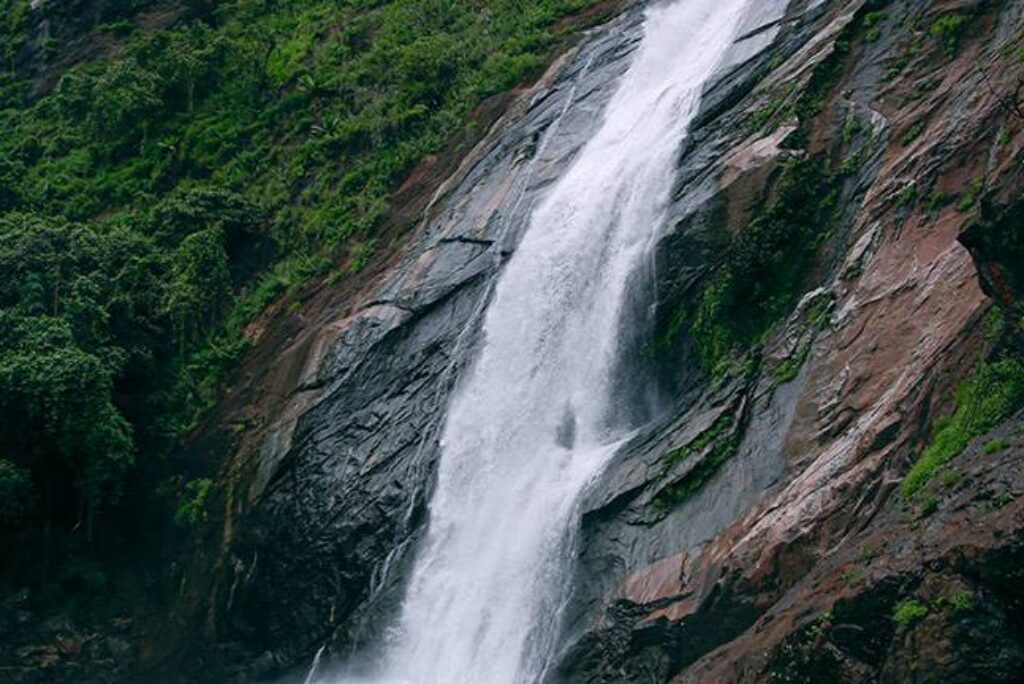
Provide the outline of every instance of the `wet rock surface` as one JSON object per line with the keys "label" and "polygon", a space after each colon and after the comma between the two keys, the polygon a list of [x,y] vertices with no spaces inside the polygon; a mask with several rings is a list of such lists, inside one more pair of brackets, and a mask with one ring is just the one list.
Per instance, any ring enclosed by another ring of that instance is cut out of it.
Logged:
{"label": "wet rock surface", "polygon": [[[718,190],[706,190],[696,169],[681,179],[682,237],[663,240],[661,260],[679,263],[672,251],[708,233],[729,231],[739,197],[758,196],[784,154],[825,154],[849,171],[842,184],[839,216],[818,256],[816,297],[828,301],[811,316],[796,314],[774,331],[759,352],[758,370],[688,396],[655,435],[624,451],[595,488],[584,521],[574,633],[560,675],[568,681],[871,681],[1007,681],[1019,678],[1020,633],[1001,612],[1021,599],[1016,591],[983,608],[977,624],[1002,625],[1007,638],[984,644],[975,637],[984,629],[945,612],[906,630],[893,622],[894,607],[915,587],[929,585],[929,601],[973,573],[1014,573],[1016,550],[1018,521],[1009,513],[1004,529],[983,540],[967,530],[979,523],[968,503],[944,499],[938,506],[962,511],[963,519],[944,512],[930,519],[924,532],[898,494],[898,482],[928,436],[928,427],[952,395],[952,386],[981,355],[979,320],[988,307],[973,261],[958,240],[989,256],[987,293],[1014,295],[1012,207],[977,223],[965,201],[927,204],[915,197],[965,187],[964,176],[981,175],[1010,195],[1021,192],[1016,149],[992,150],[993,134],[1009,117],[993,95],[979,95],[980,77],[970,62],[988,58],[990,45],[981,39],[942,67],[911,62],[882,70],[949,7],[925,2],[886,3],[882,28],[867,39],[861,27],[871,6],[839,2],[808,18],[801,49],[787,52],[785,31],[770,52],[787,60],[729,111],[711,113],[683,161],[684,174],[707,159]],[[774,134],[736,135],[737,122],[757,114],[766,94],[822,63],[840,41],[849,52],[795,153],[790,120],[780,116]],[[714,443],[734,439],[733,452],[702,487],[670,511],[657,511],[658,494],[667,485],[664,465],[683,450],[691,473],[717,458]],[[1018,5],[971,6],[979,40],[986,30],[1012,35],[1022,29]],[[978,497],[1018,469],[1012,461],[987,458],[976,461],[963,495]],[[864,546],[880,549],[863,582],[844,581],[838,558],[854,559]],[[733,416],[730,438],[714,428],[720,411]],[[931,569],[941,564],[959,565],[949,577]],[[900,132],[926,116],[915,137]],[[953,560],[974,544],[969,559]]]}

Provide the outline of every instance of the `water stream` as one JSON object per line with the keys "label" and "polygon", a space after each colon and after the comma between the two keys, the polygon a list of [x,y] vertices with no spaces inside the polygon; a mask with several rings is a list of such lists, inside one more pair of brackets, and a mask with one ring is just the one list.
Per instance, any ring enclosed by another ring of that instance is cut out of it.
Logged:
{"label": "water stream", "polygon": [[456,391],[442,432],[439,470],[426,539],[418,554],[398,623],[391,636],[377,681],[416,684],[518,684],[542,680],[554,657],[574,547],[571,538],[581,494],[632,428],[627,408],[617,402],[614,369],[620,342],[619,330],[631,275],[642,265],[665,218],[678,150],[699,103],[701,91],[733,40],[747,0],[677,0],[648,8],[642,42],[607,108],[600,128],[534,211],[521,243],[503,272],[485,316],[477,360]]}

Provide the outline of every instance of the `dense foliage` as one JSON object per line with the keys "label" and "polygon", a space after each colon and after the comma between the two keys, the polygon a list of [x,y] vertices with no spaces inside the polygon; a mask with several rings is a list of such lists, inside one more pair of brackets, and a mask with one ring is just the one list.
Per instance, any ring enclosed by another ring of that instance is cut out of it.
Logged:
{"label": "dense foliage", "polygon": [[[592,0],[197,0],[176,4],[144,1],[46,3],[32,11],[28,0],[0,0],[0,273],[0,529],[28,520],[92,521],[92,512],[119,497],[126,474],[166,457],[213,397],[224,372],[244,347],[242,328],[278,294],[340,263],[359,270],[371,251],[391,194],[412,167],[467,123],[474,105],[536,73],[552,46],[557,18],[590,5]],[[180,504],[176,520],[185,525],[203,521],[210,480],[176,478]],[[40,11],[51,17],[53,33],[40,33]]]}

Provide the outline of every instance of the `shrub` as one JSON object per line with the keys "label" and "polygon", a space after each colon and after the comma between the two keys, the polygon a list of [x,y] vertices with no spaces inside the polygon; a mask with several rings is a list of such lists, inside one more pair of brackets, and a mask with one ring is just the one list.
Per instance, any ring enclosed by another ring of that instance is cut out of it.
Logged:
{"label": "shrub", "polygon": [[[80,495],[89,511],[114,498],[126,471],[135,464],[153,469],[132,481],[146,484],[157,462],[210,404],[247,343],[241,332],[270,302],[351,256],[352,271],[366,266],[391,194],[419,162],[472,122],[471,113],[483,98],[535,75],[558,38],[552,29],[559,18],[594,4],[593,0],[383,0],[374,2],[189,0],[182,20],[159,30],[128,20],[151,1],[104,2],[89,23],[118,39],[117,49],[67,68],[54,91],[26,97],[33,83],[15,68],[31,33],[29,0],[7,0],[0,12],[0,282],[0,514],[5,519],[32,510],[33,487],[57,485],[62,495]],[[201,479],[192,488],[179,518],[196,520],[207,492]]]}
{"label": "shrub", "polygon": [[921,502],[920,513],[921,517],[927,517],[933,514],[938,510],[939,504],[938,498],[934,495],[926,495]]}
{"label": "shrub", "polygon": [[898,625],[905,628],[911,626],[925,617],[929,611],[928,607],[924,605],[915,599],[912,598],[901,601],[895,608],[893,614],[893,621]]}
{"label": "shrub", "polygon": [[944,595],[941,599],[941,603],[949,607],[950,611],[953,615],[957,615],[968,612],[974,608],[975,602],[975,596],[969,591],[962,591],[951,593]]}
{"label": "shrub", "polygon": [[976,179],[967,188],[957,205],[957,209],[962,212],[966,212],[972,209],[976,204],[984,189],[984,179]]}
{"label": "shrub", "polygon": [[938,41],[949,58],[956,57],[967,20],[963,15],[953,13],[941,17],[932,24],[930,31],[931,35]]}
{"label": "shrub", "polygon": [[993,498],[992,505],[994,509],[1002,509],[1014,501],[1016,496],[1011,492],[1002,492]]}
{"label": "shrub", "polygon": [[209,521],[206,509],[206,504],[213,487],[213,481],[204,477],[186,483],[183,494],[174,516],[175,522],[183,528],[194,528]]}
{"label": "shrub", "polygon": [[875,42],[881,37],[881,28],[880,24],[888,18],[888,14],[883,11],[870,11],[864,15],[862,22],[866,30],[865,36],[865,40],[869,42]]}

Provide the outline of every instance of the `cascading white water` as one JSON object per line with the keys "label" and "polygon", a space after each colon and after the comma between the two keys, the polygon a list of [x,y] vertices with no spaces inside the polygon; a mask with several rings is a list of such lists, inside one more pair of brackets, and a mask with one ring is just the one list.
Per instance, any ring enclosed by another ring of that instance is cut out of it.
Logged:
{"label": "cascading white water", "polygon": [[380,680],[421,684],[510,684],[539,681],[552,655],[564,593],[565,572],[572,553],[570,529],[582,490],[601,469],[625,435],[625,421],[617,420],[612,373],[617,347],[619,322],[629,275],[638,267],[664,219],[678,149],[698,105],[702,88],[731,43],[747,0],[678,0],[648,9],[643,40],[608,107],[601,127],[535,211],[519,246],[502,275],[485,317],[479,358],[454,397],[442,435],[440,464],[426,541],[418,556],[393,641],[388,648]]}

